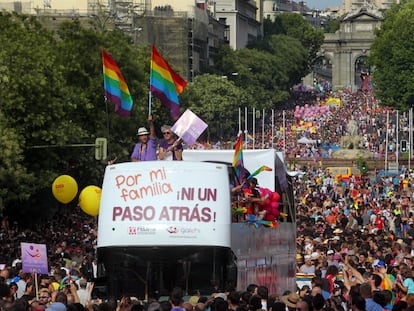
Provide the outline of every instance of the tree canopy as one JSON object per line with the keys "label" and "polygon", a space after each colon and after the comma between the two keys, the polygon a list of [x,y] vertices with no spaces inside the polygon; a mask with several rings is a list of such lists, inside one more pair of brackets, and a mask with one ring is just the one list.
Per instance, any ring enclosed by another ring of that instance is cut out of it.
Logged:
{"label": "tree canopy", "polygon": [[181,103],[184,107],[188,108],[203,119],[208,125],[206,141],[212,138],[223,138],[228,139],[237,135],[238,123],[237,125],[238,115],[238,109],[242,103],[246,104],[248,99],[248,94],[244,91],[238,88],[228,77],[209,74],[205,74],[196,77],[194,81],[188,85],[181,99]]}
{"label": "tree canopy", "polygon": [[[93,145],[96,137],[108,137],[109,157],[117,157],[119,161],[128,160],[130,152],[136,140],[135,132],[138,126],[146,125],[148,89],[149,73],[150,48],[146,47],[138,49],[132,48],[129,37],[118,31],[97,32],[91,29],[82,27],[78,21],[63,23],[57,33],[47,29],[34,17],[2,12],[0,18],[2,48],[0,52],[0,127],[2,152],[0,156],[0,208],[5,207],[16,216],[31,219],[38,213],[35,206],[52,207],[58,205],[56,200],[51,201],[51,186],[54,179],[63,174],[69,174],[77,180],[80,190],[85,186],[91,184],[101,185],[105,164],[94,159],[95,150]],[[131,117],[126,119],[114,114],[113,104],[104,102],[103,92],[101,51],[102,47],[106,49],[116,60],[129,86],[135,103]],[[155,119],[158,125],[165,124],[166,120],[160,112]],[[159,103],[155,103],[153,109],[156,113],[160,108]],[[71,147],[81,144],[92,146]]]}
{"label": "tree canopy", "polygon": [[308,53],[307,56],[307,69],[309,71],[317,57],[317,53],[324,41],[324,34],[323,30],[312,27],[300,14],[294,13],[285,13],[277,16],[274,22],[266,20],[264,24],[264,36],[263,41],[265,42],[274,35],[282,34],[299,40]]}
{"label": "tree canopy", "polygon": [[373,78],[376,94],[383,104],[389,105],[405,111],[414,105],[414,39],[412,35],[414,32],[414,1],[402,1],[401,4],[393,6],[390,10],[386,11],[381,28],[376,31],[376,37],[371,47],[371,53],[369,59],[369,63],[374,69]]}

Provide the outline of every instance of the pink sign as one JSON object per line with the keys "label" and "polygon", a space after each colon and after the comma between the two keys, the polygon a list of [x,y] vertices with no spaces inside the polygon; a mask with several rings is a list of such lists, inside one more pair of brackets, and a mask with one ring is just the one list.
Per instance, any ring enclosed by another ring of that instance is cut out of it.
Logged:
{"label": "pink sign", "polygon": [[41,244],[27,243],[21,242],[22,260],[22,268],[23,272],[30,273],[44,274],[48,274],[48,266],[46,246],[45,244]]}
{"label": "pink sign", "polygon": [[191,110],[187,109],[171,128],[172,131],[185,142],[189,146],[193,145],[199,137],[208,126],[208,125],[195,114]]}

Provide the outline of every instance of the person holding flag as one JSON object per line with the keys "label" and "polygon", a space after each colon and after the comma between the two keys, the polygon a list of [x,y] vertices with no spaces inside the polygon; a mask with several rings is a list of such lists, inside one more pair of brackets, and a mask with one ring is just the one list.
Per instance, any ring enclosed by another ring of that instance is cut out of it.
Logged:
{"label": "person holding flag", "polygon": [[158,157],[161,160],[176,160],[181,161],[182,159],[183,147],[180,141],[180,139],[176,140],[174,136],[174,134],[171,130],[171,126],[167,125],[163,125],[161,128],[161,131],[163,135],[164,139],[160,144],[159,152]]}
{"label": "person holding flag", "polygon": [[131,162],[146,161],[150,161],[157,160],[157,138],[155,132],[155,127],[154,127],[152,115],[148,115],[148,119],[150,126],[150,132],[144,127],[139,127],[137,134],[139,141],[135,146],[132,154],[131,155]]}

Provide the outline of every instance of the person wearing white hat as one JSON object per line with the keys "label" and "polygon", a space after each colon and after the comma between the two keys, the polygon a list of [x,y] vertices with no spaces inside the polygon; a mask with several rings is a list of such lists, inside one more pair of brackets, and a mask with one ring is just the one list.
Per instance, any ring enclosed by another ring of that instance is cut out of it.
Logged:
{"label": "person wearing white hat", "polygon": [[139,127],[137,134],[139,141],[135,146],[133,152],[131,156],[131,160],[132,162],[157,160],[157,140],[155,132],[155,128],[153,122],[152,115],[148,115],[148,119],[150,126],[150,132],[144,127]]}

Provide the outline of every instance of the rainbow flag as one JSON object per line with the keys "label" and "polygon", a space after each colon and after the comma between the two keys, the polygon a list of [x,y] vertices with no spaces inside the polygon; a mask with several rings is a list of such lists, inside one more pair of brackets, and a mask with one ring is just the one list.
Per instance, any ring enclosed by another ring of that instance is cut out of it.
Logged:
{"label": "rainbow flag", "polygon": [[252,135],[248,134],[247,135],[247,139],[250,143],[251,142],[255,141],[255,139]]}
{"label": "rainbow flag", "polygon": [[158,97],[165,106],[170,109],[171,116],[174,120],[178,119],[180,113],[178,95],[182,93],[188,83],[183,78],[174,72],[166,61],[161,56],[153,44],[152,48],[152,52],[150,76],[150,90],[154,95]]}
{"label": "rainbow flag", "polygon": [[130,115],[133,105],[133,101],[127,85],[123,76],[119,68],[116,63],[106,51],[102,49],[103,76],[104,84],[104,90],[106,98],[112,102],[115,106],[115,112],[121,116],[126,117]]}
{"label": "rainbow flag", "polygon": [[272,168],[269,167],[265,165],[263,165],[248,176],[247,179],[248,180],[252,178],[260,173],[264,171],[272,171]]}
{"label": "rainbow flag", "polygon": [[234,154],[232,166],[233,166],[235,171],[237,180],[239,183],[241,182],[240,177],[242,176],[240,176],[244,167],[243,158],[243,146],[242,148],[243,143],[242,138],[243,134],[239,134],[237,140],[235,147],[235,152]]}

